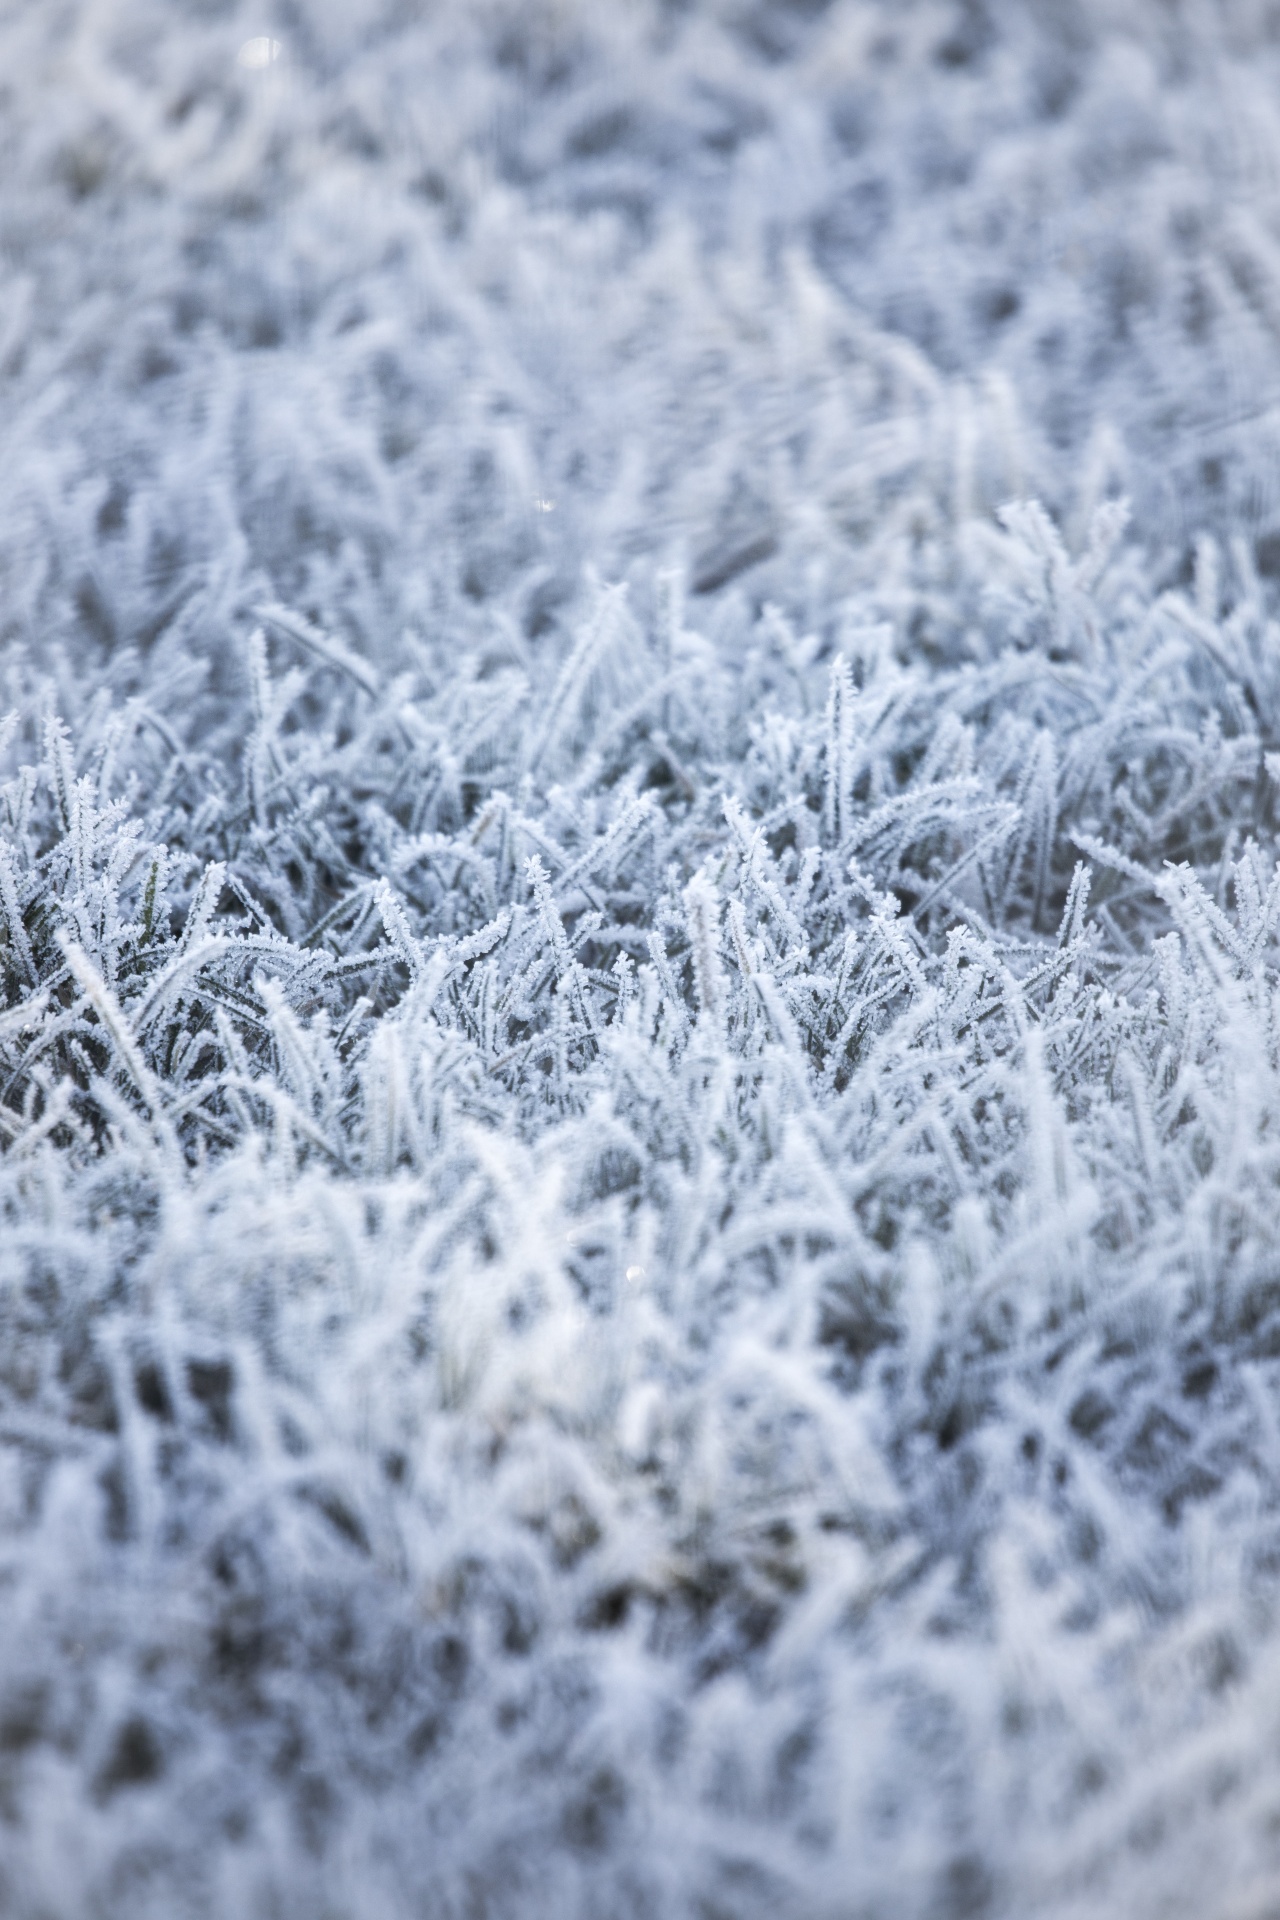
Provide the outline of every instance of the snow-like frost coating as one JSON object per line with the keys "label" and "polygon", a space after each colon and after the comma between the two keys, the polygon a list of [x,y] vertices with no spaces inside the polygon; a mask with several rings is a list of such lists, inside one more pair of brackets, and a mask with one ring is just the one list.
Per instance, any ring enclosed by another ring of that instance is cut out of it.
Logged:
{"label": "snow-like frost coating", "polygon": [[17,1920],[998,1920],[1263,1920],[1280,1887],[1280,871],[1276,866],[1280,756],[1280,16],[1261,1],[611,0],[14,0],[0,12],[0,1586],[0,1912]]}

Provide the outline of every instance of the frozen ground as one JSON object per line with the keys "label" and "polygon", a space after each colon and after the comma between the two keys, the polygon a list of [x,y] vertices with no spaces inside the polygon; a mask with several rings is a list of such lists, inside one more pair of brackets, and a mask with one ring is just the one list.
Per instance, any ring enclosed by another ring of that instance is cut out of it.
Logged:
{"label": "frozen ground", "polygon": [[1280,1914],[1280,626],[1280,9],[1261,0],[992,0],[986,5],[823,0],[3,0],[0,22],[0,1160],[0,1912],[14,1920],[1253,1920]]}

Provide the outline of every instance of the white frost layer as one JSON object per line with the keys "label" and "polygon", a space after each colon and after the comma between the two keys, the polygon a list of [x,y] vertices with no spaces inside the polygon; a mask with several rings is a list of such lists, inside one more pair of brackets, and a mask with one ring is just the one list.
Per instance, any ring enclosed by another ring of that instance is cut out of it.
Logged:
{"label": "white frost layer", "polygon": [[0,1911],[8,1917],[574,1920],[1169,1915],[1258,1920],[1280,1881],[1280,1387],[1278,946],[1280,311],[1280,28],[1267,5],[590,0],[18,1],[0,23],[0,1065]]}

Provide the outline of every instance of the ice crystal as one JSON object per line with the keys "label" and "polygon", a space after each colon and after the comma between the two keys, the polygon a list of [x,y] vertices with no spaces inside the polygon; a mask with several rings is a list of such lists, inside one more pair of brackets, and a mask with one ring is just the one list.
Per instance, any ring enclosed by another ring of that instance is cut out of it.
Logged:
{"label": "ice crystal", "polygon": [[618,4],[17,0],[0,29],[0,1627],[0,1909],[20,1920],[89,1916],[501,1917],[1261,1915],[1280,1880],[1279,1694],[1280,658],[1275,335],[1280,323],[1280,44],[1269,8],[717,0]]}

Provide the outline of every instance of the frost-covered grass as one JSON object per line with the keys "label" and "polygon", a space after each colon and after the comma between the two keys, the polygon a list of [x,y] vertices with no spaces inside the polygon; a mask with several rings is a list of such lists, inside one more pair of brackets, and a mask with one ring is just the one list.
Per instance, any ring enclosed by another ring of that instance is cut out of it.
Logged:
{"label": "frost-covered grass", "polygon": [[274,0],[13,0],[0,14],[0,1685],[0,1912],[17,1920],[912,1920],[1265,1919],[1280,1888],[1280,624],[1280,23],[1261,0],[876,5],[873,0]]}

